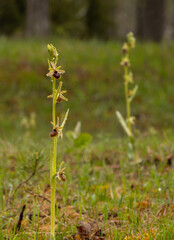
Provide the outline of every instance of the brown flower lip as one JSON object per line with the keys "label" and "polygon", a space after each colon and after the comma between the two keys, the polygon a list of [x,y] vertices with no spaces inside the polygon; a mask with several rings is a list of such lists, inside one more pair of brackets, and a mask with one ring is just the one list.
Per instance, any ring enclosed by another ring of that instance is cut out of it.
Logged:
{"label": "brown flower lip", "polygon": [[129,65],[127,61],[125,61],[124,64],[124,66],[128,66]]}
{"label": "brown flower lip", "polygon": [[63,181],[66,181],[66,177],[62,171],[60,174],[59,172],[59,179]]}
{"label": "brown flower lip", "polygon": [[59,96],[57,99],[58,104],[59,103],[62,102],[62,98]]}
{"label": "brown flower lip", "polygon": [[122,51],[123,54],[127,53],[127,49],[125,48],[123,48]]}
{"label": "brown flower lip", "polygon": [[58,132],[56,128],[53,128],[51,132],[49,134],[50,137],[56,137],[58,134]]}
{"label": "brown flower lip", "polygon": [[58,79],[62,76],[56,71],[54,71],[53,76],[54,78]]}

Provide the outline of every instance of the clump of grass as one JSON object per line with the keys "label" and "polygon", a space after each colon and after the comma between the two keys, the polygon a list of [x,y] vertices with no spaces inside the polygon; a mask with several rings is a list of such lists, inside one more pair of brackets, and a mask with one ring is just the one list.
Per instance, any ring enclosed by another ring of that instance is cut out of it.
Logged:
{"label": "clump of grass", "polygon": [[[62,100],[68,101],[68,100],[63,94],[67,92],[62,90],[63,81],[59,81],[61,79],[61,76],[65,71],[60,68],[62,67],[57,65],[58,61],[58,53],[56,48],[51,44],[49,44],[48,47],[48,51],[50,55],[50,59],[48,61],[49,71],[47,75],[51,78],[52,84],[52,94],[48,96],[48,98],[52,98],[52,120],[51,125],[52,123],[53,127],[49,135],[52,139],[53,137],[53,142],[51,146],[50,163],[50,175],[51,197],[51,239],[54,240],[55,238],[55,201],[56,179],[56,175],[61,181],[65,181],[66,179],[64,172],[64,168],[62,168],[63,162],[60,165],[59,170],[57,173],[56,171],[57,145],[59,136],[61,139],[63,136],[63,129],[68,116],[69,108],[66,113],[63,121],[62,124],[59,124],[59,117],[57,117],[57,123],[56,120],[56,104],[62,102]],[[56,87],[56,86],[57,82],[59,80],[58,87]]]}
{"label": "clump of grass", "polygon": [[118,110],[117,112],[116,110],[116,114],[119,121],[124,130],[128,136],[129,138],[129,157],[130,159],[134,158],[135,146],[135,138],[134,136],[132,127],[133,127],[135,121],[135,117],[131,115],[131,103],[137,93],[138,87],[136,84],[132,90],[131,88],[130,90],[129,85],[134,83],[133,79],[133,75],[130,69],[131,63],[130,65],[130,60],[129,55],[131,48],[135,48],[135,44],[136,40],[133,35],[133,33],[129,33],[127,36],[127,42],[124,43],[122,49],[122,54],[123,54],[121,62],[121,66],[123,66],[124,73],[123,78],[124,76],[124,89],[125,93],[126,109],[126,121]]}

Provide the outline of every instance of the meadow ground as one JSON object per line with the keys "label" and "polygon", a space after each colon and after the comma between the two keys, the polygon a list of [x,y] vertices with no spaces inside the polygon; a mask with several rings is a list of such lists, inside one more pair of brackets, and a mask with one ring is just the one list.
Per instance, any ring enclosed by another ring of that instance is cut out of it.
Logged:
{"label": "meadow ground", "polygon": [[[65,112],[67,108],[71,108],[64,135],[63,140],[59,141],[58,152],[58,162],[65,161],[67,179],[65,183],[57,182],[57,215],[56,219],[57,231],[57,239],[85,239],[85,230],[89,235],[86,239],[147,239],[170,240],[174,238],[174,206],[173,202],[174,188],[173,183],[174,137],[172,128],[174,127],[173,114],[173,108],[174,100],[172,87],[173,85],[174,45],[166,44],[157,45],[150,43],[142,44],[138,43],[136,49],[132,51],[131,59],[135,82],[139,85],[139,92],[133,103],[133,112],[137,119],[136,124],[136,141],[139,157],[136,162],[129,161],[127,156],[128,152],[126,138],[120,138],[123,132],[115,116],[115,110],[117,109],[124,113],[124,98],[123,91],[122,70],[119,64],[121,57],[121,44],[113,42],[104,43],[96,40],[88,41],[57,39],[53,39],[46,41],[10,39],[0,38],[0,77],[1,81],[0,122],[1,137],[0,142],[0,239],[47,239],[50,226],[50,210],[49,165],[50,140],[48,136],[50,129],[51,105],[46,96],[50,94],[51,88],[51,82],[44,76],[47,72],[47,55],[46,42],[52,42],[60,52],[60,63],[67,73],[64,77],[64,87],[68,92],[69,102],[60,105],[61,112]],[[72,132],[78,120],[82,123],[82,134],[76,139],[72,139]],[[19,217],[23,207],[24,212],[21,223]],[[38,151],[38,160],[35,156]],[[34,125],[29,119],[33,119]]]}

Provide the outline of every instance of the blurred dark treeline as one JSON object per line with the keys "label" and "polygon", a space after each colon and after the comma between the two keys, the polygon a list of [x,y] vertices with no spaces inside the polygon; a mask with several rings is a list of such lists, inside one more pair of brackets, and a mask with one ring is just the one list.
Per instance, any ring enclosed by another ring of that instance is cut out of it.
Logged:
{"label": "blurred dark treeline", "polygon": [[0,35],[39,36],[46,36],[50,34],[57,35],[84,38],[96,37],[104,40],[111,39],[119,39],[125,36],[127,32],[131,31],[135,32],[138,38],[142,40],[147,40],[160,41],[163,39],[174,39],[174,0],[91,0],[0,0]]}

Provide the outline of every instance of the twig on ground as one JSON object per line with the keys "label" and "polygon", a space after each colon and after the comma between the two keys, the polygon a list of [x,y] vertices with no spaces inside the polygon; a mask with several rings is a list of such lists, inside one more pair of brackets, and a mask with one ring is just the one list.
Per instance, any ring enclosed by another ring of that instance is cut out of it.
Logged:
{"label": "twig on ground", "polygon": [[20,232],[21,224],[23,219],[23,215],[26,207],[26,205],[23,205],[22,209],[20,213],[18,222],[15,230],[15,235],[19,230]]}
{"label": "twig on ground", "polygon": [[37,167],[38,166],[38,162],[39,158],[38,157],[38,153],[36,153],[36,158],[34,168],[32,174],[25,180],[18,184],[14,191],[13,195],[11,196],[9,201],[11,204],[11,202],[14,197],[14,196],[20,187],[25,184],[29,182],[31,178],[35,176]]}
{"label": "twig on ground", "polygon": [[49,202],[50,204],[51,202],[49,199],[42,195],[33,193],[28,191],[25,191],[28,193],[34,196],[34,197],[38,197],[43,199]]}

